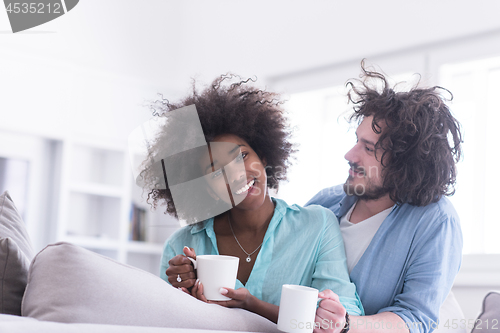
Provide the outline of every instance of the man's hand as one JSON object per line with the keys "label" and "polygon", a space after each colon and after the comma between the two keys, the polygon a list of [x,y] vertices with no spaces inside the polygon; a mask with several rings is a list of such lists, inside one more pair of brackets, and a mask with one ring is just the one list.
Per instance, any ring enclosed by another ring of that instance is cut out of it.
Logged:
{"label": "man's hand", "polygon": [[345,325],[346,310],[340,302],[338,295],[328,289],[319,293],[318,296],[323,299],[319,304],[316,313],[315,322],[317,325],[314,329],[313,333],[340,333]]}

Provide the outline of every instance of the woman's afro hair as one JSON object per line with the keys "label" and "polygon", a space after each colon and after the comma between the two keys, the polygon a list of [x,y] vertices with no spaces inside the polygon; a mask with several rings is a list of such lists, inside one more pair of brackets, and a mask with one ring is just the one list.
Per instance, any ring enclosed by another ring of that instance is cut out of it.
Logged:
{"label": "woman's afro hair", "polygon": [[[269,188],[278,189],[278,183],[286,178],[287,169],[290,165],[291,154],[295,151],[293,145],[289,141],[291,134],[285,113],[281,106],[283,102],[278,94],[259,89],[253,86],[254,79],[243,80],[238,76],[231,74],[226,74],[217,78],[205,89],[198,91],[194,81],[189,95],[174,103],[162,98],[150,104],[154,116],[161,116],[180,108],[195,104],[206,142],[213,141],[217,136],[225,134],[232,134],[240,137],[245,140],[266,164],[267,184]],[[167,206],[166,213],[178,217],[168,184],[165,189],[154,188],[154,177],[147,178],[146,172],[145,189],[148,193],[148,201],[155,209],[158,204]],[[168,131],[168,121],[163,130]],[[158,143],[161,135],[154,142]]]}

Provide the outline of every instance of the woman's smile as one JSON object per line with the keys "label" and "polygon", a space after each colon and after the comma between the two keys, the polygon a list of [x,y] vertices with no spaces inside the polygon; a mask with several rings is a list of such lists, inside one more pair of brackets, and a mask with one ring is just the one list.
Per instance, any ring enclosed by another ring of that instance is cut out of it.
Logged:
{"label": "woman's smile", "polygon": [[253,191],[253,186],[255,182],[255,178],[252,178],[247,184],[235,191],[234,192],[235,194],[240,195],[248,191],[248,193],[250,193],[252,189]]}

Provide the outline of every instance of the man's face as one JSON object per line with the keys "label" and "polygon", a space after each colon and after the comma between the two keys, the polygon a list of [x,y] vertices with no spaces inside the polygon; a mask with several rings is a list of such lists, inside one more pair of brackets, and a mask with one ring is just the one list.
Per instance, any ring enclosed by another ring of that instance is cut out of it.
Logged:
{"label": "man's face", "polygon": [[383,189],[382,166],[380,160],[383,152],[379,150],[375,153],[375,144],[378,142],[380,135],[374,132],[371,126],[373,117],[369,117],[365,117],[359,126],[356,131],[357,142],[351,150],[346,153],[345,158],[348,162],[350,166],[349,175],[344,185],[344,191],[349,195],[356,195],[359,199],[370,200],[374,200],[382,197],[388,193]]}

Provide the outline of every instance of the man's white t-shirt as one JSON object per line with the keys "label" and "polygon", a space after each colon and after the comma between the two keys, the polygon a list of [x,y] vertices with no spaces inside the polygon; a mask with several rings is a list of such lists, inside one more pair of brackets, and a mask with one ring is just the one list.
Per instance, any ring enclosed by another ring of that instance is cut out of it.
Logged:
{"label": "man's white t-shirt", "polygon": [[347,260],[348,271],[351,272],[364,253],[381,224],[391,211],[393,207],[391,207],[369,218],[354,224],[349,221],[352,213],[356,204],[354,204],[346,214],[340,218],[340,228],[344,241]]}

